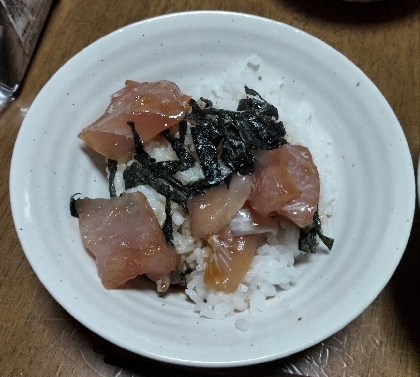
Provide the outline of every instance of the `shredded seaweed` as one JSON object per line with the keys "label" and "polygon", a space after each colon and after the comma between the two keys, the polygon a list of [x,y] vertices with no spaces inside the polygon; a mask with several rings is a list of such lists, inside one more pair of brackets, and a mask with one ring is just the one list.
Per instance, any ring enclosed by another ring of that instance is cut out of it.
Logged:
{"label": "shredded seaweed", "polygon": [[300,234],[298,242],[299,250],[303,252],[310,253],[316,253],[316,251],[318,243],[316,237],[316,230],[315,232],[313,227],[308,233],[304,229],[300,229]]}
{"label": "shredded seaweed", "polygon": [[218,118],[220,127],[223,131],[224,137],[222,141],[222,145],[221,160],[230,168],[232,172],[237,172],[242,175],[249,175],[254,173],[255,158],[252,153],[249,143],[246,142],[238,127],[237,122],[233,117],[226,113],[221,113]]}
{"label": "shredded seaweed", "polygon": [[108,159],[108,164],[109,184],[109,188],[110,198],[115,197],[117,196],[115,186],[115,175],[117,171],[117,167],[118,165],[117,161],[112,159]]}
{"label": "shredded seaweed", "polygon": [[136,130],[133,122],[127,122],[132,131],[135,147],[134,163],[127,167],[123,174],[126,189],[137,187],[139,185],[147,184],[166,198],[166,204],[165,208],[166,218],[162,229],[166,238],[167,242],[173,243],[172,228],[172,222],[170,202],[172,201],[178,204],[188,213],[187,200],[195,196],[205,193],[196,187],[184,184],[172,175],[178,172],[189,168],[193,166],[195,162],[194,157],[188,152],[184,146],[185,136],[186,132],[184,128],[180,128],[180,134],[179,138],[174,137],[169,130],[161,134],[170,142],[180,161],[167,161],[168,163],[174,162],[174,165],[158,162],[147,153],[144,149],[139,135]]}
{"label": "shredded seaweed", "polygon": [[304,229],[300,229],[300,235],[298,243],[299,247],[299,250],[304,252],[311,253],[316,253],[316,249],[318,244],[316,235],[318,236],[327,248],[330,250],[333,248],[334,239],[325,236],[322,231],[321,221],[319,216],[318,209],[314,212],[313,218],[312,225],[309,231],[305,231]]}
{"label": "shredded seaweed", "polygon": [[[131,128],[134,140],[136,153],[134,158],[142,168],[148,171],[147,175],[143,177],[144,170],[139,171],[139,167],[134,164],[128,167],[124,173],[124,177],[126,189],[135,187],[141,184],[148,184],[159,185],[158,179],[164,180],[183,194],[187,199],[205,193],[194,187],[184,184],[173,176],[177,171],[182,171],[193,166],[195,162],[194,157],[185,149],[184,145],[180,143],[180,140],[171,135],[171,136],[164,132],[163,134],[170,142],[172,146],[176,148],[175,153],[182,158],[178,161],[163,161],[166,162],[174,162],[177,167],[174,172],[174,166],[164,164],[153,159],[144,149],[139,136],[132,121],[127,123]],[[149,183],[150,178],[153,182]],[[185,134],[182,138],[184,140]]]}
{"label": "shredded seaweed", "polygon": [[194,125],[191,129],[195,147],[199,157],[201,167],[207,183],[203,181],[199,183],[201,187],[218,185],[224,178],[222,177],[217,152],[217,148],[221,146],[220,160],[234,173],[238,173],[242,175],[248,175],[255,172],[255,159],[252,153],[253,150],[268,150],[277,148],[286,143],[284,124],[278,120],[278,110],[266,101],[255,91],[245,86],[245,91],[248,97],[239,102],[237,111],[232,111],[214,108],[210,100],[201,97],[204,107],[200,107],[196,101],[191,99],[189,103],[192,109],[191,113],[186,115],[186,119]]}
{"label": "shredded seaweed", "polygon": [[132,164],[124,171],[123,176],[125,181],[125,185],[126,189],[137,187],[138,185],[142,185],[147,184],[155,190],[160,194],[179,204],[181,206],[187,211],[187,198],[179,193],[173,190],[170,185],[162,181],[156,171],[153,170],[150,166],[144,165],[136,159],[137,163],[136,162]]}
{"label": "shredded seaweed", "polygon": [[184,145],[186,132],[187,132],[187,123],[183,120],[180,124],[179,138],[177,138],[167,129],[161,132],[161,135],[165,137],[171,145],[179,160],[177,161],[165,161],[158,163],[161,167],[160,168],[165,170],[172,174],[174,174],[179,171],[184,171],[194,166],[195,162],[195,159],[190,152],[186,149]]}
{"label": "shredded seaweed", "polygon": [[216,127],[214,127],[213,121],[209,120],[210,121],[203,121],[202,123],[191,128],[191,133],[202,171],[205,177],[205,181],[202,181],[198,184],[203,187],[203,182],[208,182],[204,186],[211,187],[220,184],[223,180],[223,176],[221,170],[217,153],[217,145],[214,144],[213,139],[215,137],[221,136]]}
{"label": "shredded seaweed", "polygon": [[[256,91],[252,89],[245,85],[245,92],[248,96],[248,98],[240,100],[237,109],[239,111],[250,110],[254,110],[262,113],[268,116],[278,119],[279,115],[276,107],[269,103]],[[252,96],[253,98],[249,97]]]}
{"label": "shredded seaweed", "polygon": [[79,218],[79,215],[76,208],[76,200],[78,200],[74,197],[79,196],[83,195],[79,193],[78,193],[74,193],[70,198],[70,212],[71,216],[78,218]]}
{"label": "shredded seaweed", "polygon": [[140,137],[135,128],[135,126],[134,122],[130,121],[127,122],[127,123],[131,129],[134,141],[134,142],[135,151],[137,159],[140,159],[148,162],[149,163],[156,163],[155,159],[150,156],[144,149]]}
{"label": "shredded seaweed", "polygon": [[173,246],[173,229],[172,218],[171,203],[170,199],[166,198],[165,209],[165,213],[166,215],[164,223],[162,227],[162,230],[164,234],[166,241],[172,244]]}

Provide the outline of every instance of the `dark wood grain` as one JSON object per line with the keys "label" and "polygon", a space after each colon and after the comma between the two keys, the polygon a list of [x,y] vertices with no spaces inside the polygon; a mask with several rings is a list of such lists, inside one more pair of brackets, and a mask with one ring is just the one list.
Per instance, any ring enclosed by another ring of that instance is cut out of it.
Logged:
{"label": "dark wood grain", "polygon": [[299,28],[330,44],[361,68],[378,87],[393,108],[404,130],[416,169],[419,154],[420,136],[420,25],[418,1],[405,0],[397,1],[387,0],[370,4],[351,4],[333,0],[308,1],[304,0],[204,0],[200,1],[184,0],[128,0],[116,1],[63,0],[55,2],[18,98],[0,114],[0,240],[0,376],[125,376],[154,376],[164,374],[175,376],[195,376],[216,374],[230,376],[282,376],[282,372],[308,376],[397,377],[420,377],[420,338],[419,329],[420,307],[418,288],[420,284],[419,278],[420,222],[417,208],[412,234],[402,261],[390,282],[373,303],[347,327],[323,342],[303,352],[284,359],[261,365],[244,368],[200,371],[165,365],[142,358],[115,347],[83,327],[62,309],[42,286],[25,257],[14,229],[9,202],[8,179],[11,156],[18,131],[27,110],[42,87],[65,62],[89,44],[112,31],[133,22],[163,14],[189,10],[226,10],[244,12],[274,19]]}

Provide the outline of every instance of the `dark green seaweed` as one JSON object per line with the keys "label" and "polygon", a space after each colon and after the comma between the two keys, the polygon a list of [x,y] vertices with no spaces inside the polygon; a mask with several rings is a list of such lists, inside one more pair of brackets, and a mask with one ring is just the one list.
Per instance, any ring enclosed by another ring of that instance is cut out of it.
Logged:
{"label": "dark green seaweed", "polygon": [[166,241],[172,244],[173,246],[173,227],[172,220],[171,203],[170,199],[166,198],[165,209],[165,213],[166,215],[164,223],[162,227],[162,230],[164,234]]}
{"label": "dark green seaweed", "polygon": [[[245,93],[249,96],[245,99],[240,99],[237,109],[238,111],[253,110],[258,113],[262,113],[265,115],[278,119],[279,115],[276,107],[269,103],[256,91],[250,88],[245,85]],[[285,133],[281,136],[285,136]]]}
{"label": "dark green seaweed", "polygon": [[250,97],[240,101],[237,112],[214,108],[211,100],[200,98],[205,107],[200,107],[196,101],[191,99],[189,103],[192,109],[191,113],[186,115],[186,119],[194,125],[191,129],[194,142],[203,172],[208,182],[209,187],[221,181],[220,167],[216,148],[221,144],[220,160],[234,173],[238,173],[242,175],[248,175],[254,173],[255,159],[252,153],[253,150],[268,150],[277,148],[286,143],[284,124],[278,120],[278,110],[266,101],[254,90],[245,87],[245,91]]}
{"label": "dark green seaweed", "polygon": [[141,160],[146,161],[151,164],[156,162],[144,149],[140,137],[135,128],[135,126],[134,122],[129,121],[127,123],[131,129],[134,141],[135,153],[136,153],[135,158]]}
{"label": "dark green seaweed", "polygon": [[194,157],[185,149],[184,145],[186,130],[181,126],[179,139],[173,136],[170,131],[161,133],[171,144],[179,159],[178,161],[166,161],[168,164],[157,162],[144,150],[140,137],[137,132],[133,122],[128,122],[133,134],[135,149],[134,163],[127,167],[123,174],[126,189],[137,187],[138,185],[147,184],[166,198],[166,203],[165,210],[166,216],[164,224],[162,228],[167,242],[173,243],[172,228],[172,220],[170,204],[171,201],[176,202],[188,213],[187,202],[188,199],[201,194],[205,193],[196,187],[185,185],[173,176],[177,171],[181,171],[189,168],[193,166],[195,162]]}
{"label": "dark green seaweed", "polygon": [[316,236],[316,232],[312,227],[310,231],[305,231],[305,230],[301,228],[300,230],[300,234],[298,242],[299,250],[303,252],[310,253],[316,253],[316,249],[318,244]]}
{"label": "dark green seaweed", "polygon": [[317,210],[314,214],[313,221],[313,227],[315,230],[318,236],[327,248],[330,250],[332,249],[334,243],[334,239],[328,237],[323,234],[322,229],[321,221],[319,217],[318,211]]}
{"label": "dark green seaweed", "polygon": [[319,215],[318,210],[316,210],[313,216],[312,226],[309,231],[305,231],[304,229],[300,229],[300,235],[298,243],[299,245],[299,250],[304,252],[311,253],[316,253],[316,248],[318,244],[316,236],[318,236],[327,248],[330,250],[333,248],[334,239],[325,236],[322,231],[321,222]]}
{"label": "dark green seaweed", "polygon": [[206,179],[210,183],[219,184],[223,178],[217,154],[217,147],[213,142],[213,138],[216,137],[221,136],[217,129],[214,126],[213,121],[209,120],[202,123],[191,128],[191,133],[202,171]]}
{"label": "dark green seaweed", "polygon": [[117,196],[115,186],[115,181],[114,183],[115,176],[117,169],[117,165],[118,165],[117,161],[112,159],[108,159],[108,168],[109,180],[108,178],[109,184],[109,190],[110,196],[111,198]]}
{"label": "dark green seaweed", "polygon": [[[183,171],[188,169],[194,166],[195,159],[190,152],[186,149],[184,145],[186,132],[186,128],[180,126],[179,138],[177,138],[167,129],[161,132],[161,135],[165,137],[171,145],[172,148],[178,157],[179,161],[165,161],[164,163],[170,162],[172,165],[169,170],[173,171],[172,175],[179,171]],[[186,122],[182,121],[181,123],[187,126]],[[161,169],[167,169],[164,164]]]}
{"label": "dark green seaweed", "polygon": [[249,175],[254,173],[255,158],[252,153],[249,143],[246,142],[242,136],[235,121],[232,117],[225,113],[219,115],[219,125],[222,130],[225,137],[222,142],[222,151],[220,157],[223,162],[229,167],[232,172],[237,172],[242,175]]}
{"label": "dark green seaweed", "polygon": [[70,198],[70,212],[71,216],[78,218],[79,218],[79,215],[77,211],[76,206],[75,204],[77,199],[75,197],[81,195],[80,193],[74,193]]}
{"label": "dark green seaweed", "polygon": [[[160,184],[155,179],[160,179],[164,180],[183,194],[187,199],[205,193],[196,188],[184,184],[173,176],[177,171],[181,171],[189,168],[193,166],[195,161],[194,157],[186,150],[183,144],[181,145],[178,139],[173,136],[169,136],[166,132],[163,133],[173,147],[175,146],[176,150],[174,149],[176,154],[181,157],[179,161],[165,161],[163,162],[174,162],[175,165],[169,165],[163,164],[150,157],[143,147],[139,136],[136,130],[133,122],[128,122],[133,134],[136,154],[134,158],[143,168],[148,170],[147,177],[153,177],[153,184]],[[126,189],[135,187],[141,184],[147,183],[139,170],[138,166],[133,164],[124,171],[124,177]],[[177,170],[173,171],[176,164]],[[181,137],[184,139],[185,135]]]}
{"label": "dark green seaweed", "polygon": [[125,188],[128,189],[136,187],[139,185],[147,184],[155,190],[160,194],[179,204],[181,206],[187,211],[187,204],[186,206],[187,199],[186,197],[173,190],[170,185],[161,180],[156,171],[147,166],[145,166],[140,162],[137,163],[135,162],[128,167],[123,173],[123,177],[125,181]]}

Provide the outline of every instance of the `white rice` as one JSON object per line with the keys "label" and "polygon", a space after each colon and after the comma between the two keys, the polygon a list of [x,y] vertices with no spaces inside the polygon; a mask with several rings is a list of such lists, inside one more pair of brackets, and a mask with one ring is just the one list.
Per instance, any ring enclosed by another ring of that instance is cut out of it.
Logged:
{"label": "white rice", "polygon": [[[273,297],[290,288],[301,273],[294,265],[296,259],[301,253],[298,249],[299,229],[287,219],[283,221],[277,232],[267,234],[264,245],[258,249],[250,268],[235,293],[227,294],[215,291],[204,284],[203,273],[211,250],[202,240],[195,237],[190,233],[188,217],[179,205],[172,203],[174,235],[174,245],[177,252],[193,272],[189,276],[185,292],[195,304],[195,310],[200,316],[215,319],[221,319],[246,310],[250,312],[264,311],[267,307],[267,299]],[[328,161],[332,146],[331,138],[321,131],[312,112],[311,105],[304,101],[296,102],[283,97],[282,92],[283,80],[272,81],[273,75],[262,68],[261,59],[257,56],[250,56],[246,61],[239,63],[223,76],[219,82],[211,82],[189,93],[195,99],[202,97],[212,100],[216,107],[235,110],[239,99],[244,98],[244,84],[256,90],[269,102],[279,109],[279,118],[285,123],[288,142],[305,145],[310,149],[321,176],[321,192],[320,215],[323,222],[332,214],[332,199],[334,190],[329,179],[332,169]],[[139,191],[145,194],[161,225],[165,219],[165,198],[147,186],[139,186],[126,192]],[[163,137],[161,141],[153,141],[147,144],[146,151],[158,161],[178,159],[167,141]],[[204,178],[198,162],[193,168],[177,173],[176,177],[185,183]],[[120,163],[115,180],[117,194],[124,192],[124,184],[122,174],[127,165]],[[249,322],[241,316],[235,324],[239,331],[248,331]],[[194,147],[190,133],[186,139],[186,144],[194,153]],[[269,75],[270,81],[264,80]]]}

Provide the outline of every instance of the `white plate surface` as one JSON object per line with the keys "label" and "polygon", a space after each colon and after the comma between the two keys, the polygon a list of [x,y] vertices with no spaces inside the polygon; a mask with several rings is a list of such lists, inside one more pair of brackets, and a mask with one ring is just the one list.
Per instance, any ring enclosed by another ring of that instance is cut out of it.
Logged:
{"label": "white plate surface", "polygon": [[[125,27],[97,41],[76,55],[56,73],[40,92],[25,118],[16,143],[11,166],[10,193],[14,222],[24,251],[38,277],[55,299],[73,316],[90,329],[119,346],[148,357],[172,363],[196,366],[237,366],[257,363],[287,356],[317,343],[341,329],[357,316],[374,300],[390,279],[404,251],[412,223],[415,200],[414,172],[406,140],[393,111],[373,83],[350,61],[331,47],[302,31],[274,21],[243,14],[219,12],[189,12],[158,17]],[[232,317],[222,321],[200,318],[181,291],[160,298],[146,282],[144,289],[105,290],[100,283],[93,260],[83,248],[78,232],[77,220],[69,215],[69,197],[77,191],[92,197],[107,196],[103,159],[88,151],[77,137],[79,131],[98,117],[107,105],[111,94],[123,86],[125,79],[144,81],[168,79],[177,83],[185,93],[191,93],[204,81],[216,81],[228,68],[251,55],[258,55],[270,74],[261,80],[281,80],[281,96],[309,102],[322,121],[322,128],[333,140],[335,170],[331,180],[337,188],[333,216],[327,232],[336,240],[332,254],[321,253],[301,268],[303,272],[296,285],[269,301],[269,311],[246,314],[251,328],[246,332],[237,331]]]}

